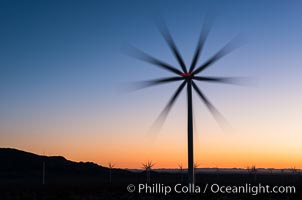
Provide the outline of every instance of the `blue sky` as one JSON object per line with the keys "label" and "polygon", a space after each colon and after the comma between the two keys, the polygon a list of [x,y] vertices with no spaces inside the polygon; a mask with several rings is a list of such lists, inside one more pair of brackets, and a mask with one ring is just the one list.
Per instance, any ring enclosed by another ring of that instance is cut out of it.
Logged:
{"label": "blue sky", "polygon": [[[120,136],[121,131],[104,128],[106,124],[126,124],[122,131],[128,132],[138,122],[146,129],[150,125],[175,89],[176,85],[167,86],[126,94],[122,90],[127,82],[167,76],[167,72],[148,64],[127,56],[123,53],[122,48],[125,44],[131,44],[169,63],[176,65],[177,63],[155,25],[153,20],[160,14],[164,18],[187,64],[191,62],[197,39],[205,17],[206,12],[212,13],[216,20],[200,60],[199,64],[214,53],[236,35],[241,34],[245,36],[246,44],[204,72],[211,75],[242,76],[255,78],[257,83],[255,87],[247,88],[229,86],[205,85],[204,90],[222,112],[237,124],[244,124],[248,121],[253,121],[253,126],[258,127],[257,120],[262,115],[265,121],[272,116],[276,116],[276,108],[281,109],[280,113],[286,113],[295,119],[286,118],[285,123],[292,127],[292,122],[301,114],[298,103],[302,97],[298,92],[301,87],[301,53],[302,17],[300,1],[227,1],[0,1],[0,89],[1,93],[0,106],[0,123],[3,128],[0,133],[2,146],[12,146],[31,149],[15,138],[38,138],[35,142],[56,146],[55,141],[51,142],[46,138],[52,137],[50,133],[37,134],[33,124],[38,123],[46,130],[50,130],[53,126],[59,124],[55,134],[69,138],[73,135],[65,128],[69,126],[80,126],[81,122],[86,125],[93,122],[98,130],[93,133],[85,131],[77,133],[107,141],[105,133]],[[183,105],[186,100],[182,97],[174,113],[184,113]],[[212,117],[201,113],[199,117],[205,120]],[[30,150],[43,151],[41,146],[35,146]],[[145,121],[132,116],[145,116]],[[48,150],[49,152],[65,154],[63,150],[59,152]],[[271,124],[279,122],[272,119]],[[207,126],[215,126],[213,122]],[[260,135],[264,130],[258,130]],[[295,113],[290,115],[289,110]],[[213,128],[207,127],[211,132]]]}
{"label": "blue sky", "polygon": [[[74,100],[84,98],[99,98],[105,91],[109,96],[116,87],[116,83],[123,80],[133,80],[159,76],[166,73],[151,67],[141,67],[135,65],[147,65],[125,58],[121,50],[122,44],[131,43],[151,53],[176,65],[175,61],[155,27],[153,18],[159,13],[164,16],[187,63],[190,62],[200,28],[206,11],[213,13],[216,18],[216,24],[209,39],[205,54],[209,51],[209,55],[239,33],[243,33],[247,37],[248,46],[238,53],[235,59],[225,60],[229,63],[237,62],[235,67],[219,67],[219,73],[242,73],[248,75],[252,73],[275,73],[269,66],[258,70],[259,64],[255,61],[248,61],[256,65],[251,67],[247,65],[246,59],[265,61],[273,55],[296,56],[301,48],[298,44],[301,27],[299,9],[301,5],[298,1],[289,4],[284,1],[231,1],[188,1],[161,1],[151,2],[127,1],[27,1],[2,1],[1,6],[1,75],[1,87],[5,95],[2,101],[7,100],[10,104],[17,103],[13,99],[22,99],[26,105],[35,100],[52,101],[66,93]],[[27,106],[36,107],[36,103]]]}

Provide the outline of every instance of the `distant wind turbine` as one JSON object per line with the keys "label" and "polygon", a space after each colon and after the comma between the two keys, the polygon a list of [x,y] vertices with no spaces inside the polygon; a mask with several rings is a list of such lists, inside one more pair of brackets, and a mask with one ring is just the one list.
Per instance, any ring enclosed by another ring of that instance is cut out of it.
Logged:
{"label": "distant wind turbine", "polygon": [[45,175],[46,161],[45,162],[46,158],[45,154],[43,151],[43,156],[42,171],[42,185],[45,185]]}
{"label": "distant wind turbine", "polygon": [[109,179],[110,185],[112,182],[112,170],[114,167],[116,165],[110,162],[108,163],[109,171]]}
{"label": "distant wind turbine", "polygon": [[44,186],[45,182],[45,161],[43,161],[42,172],[42,183]]}
{"label": "distant wind turbine", "polygon": [[152,167],[156,164],[152,163],[152,161],[147,161],[147,162],[142,164],[143,168],[144,170],[145,168],[146,174],[146,180],[149,184],[150,180],[150,175]]}
{"label": "distant wind turbine", "polygon": [[193,166],[194,166],[194,171],[195,173],[200,165],[199,163],[195,162]]}
{"label": "distant wind turbine", "polygon": [[194,169],[196,169],[201,165],[199,163],[194,163]]}
{"label": "distant wind turbine", "polygon": [[177,165],[179,166],[178,167],[180,171],[181,181],[182,183],[183,181],[183,164],[181,163]]}
{"label": "distant wind turbine", "polygon": [[235,49],[238,39],[239,38],[235,38],[228,43],[202,64],[197,67],[197,63],[204,46],[205,42],[210,30],[210,23],[205,23],[202,29],[192,61],[189,67],[186,65],[176,45],[165,24],[166,23],[160,22],[158,27],[160,31],[180,66],[181,70],[165,62],[153,57],[142,51],[133,47],[129,49],[132,56],[161,68],[174,74],[175,76],[168,77],[136,83],[137,89],[179,81],[181,81],[181,83],[170,99],[168,103],[161,113],[156,121],[157,123],[162,124],[166,118],[173,105],[183,89],[186,87],[187,93],[187,120],[188,154],[188,183],[194,183],[194,170],[193,147],[193,117],[192,94],[192,90],[194,90],[218,122],[227,123],[221,114],[208,99],[197,85],[195,82],[225,83],[230,84],[235,84],[242,80],[241,78],[227,77],[203,76],[197,75],[204,71],[215,63],[220,59]]}

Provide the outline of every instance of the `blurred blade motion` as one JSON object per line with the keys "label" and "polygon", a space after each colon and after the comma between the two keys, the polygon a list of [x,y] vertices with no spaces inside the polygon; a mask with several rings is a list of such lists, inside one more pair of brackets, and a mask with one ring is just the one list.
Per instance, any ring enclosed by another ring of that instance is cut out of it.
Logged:
{"label": "blurred blade motion", "polygon": [[158,59],[153,57],[142,51],[132,46],[127,46],[127,53],[132,56],[138,59],[149,63],[157,66],[161,68],[174,73],[178,75],[182,74],[182,72],[174,67]]}
{"label": "blurred blade motion", "polygon": [[177,47],[163,19],[159,19],[157,25],[159,30],[163,36],[172,52],[173,52],[173,54],[176,58],[184,73],[187,73],[187,70],[184,62],[182,57],[181,56]]}
{"label": "blurred blade motion", "polygon": [[199,73],[207,68],[213,64],[221,58],[225,56],[230,53],[236,49],[240,46],[241,46],[243,42],[242,38],[243,37],[237,36],[229,42],[215,54],[203,64],[191,73],[194,75]]}
{"label": "blurred blade motion", "polygon": [[249,85],[251,79],[242,77],[222,77],[204,76],[194,76],[193,79],[195,80],[207,82],[220,83],[232,84],[237,85]]}
{"label": "blurred blade motion", "polygon": [[195,52],[193,58],[189,71],[189,73],[191,73],[193,72],[195,68],[201,52],[203,48],[209,33],[212,26],[212,21],[207,19],[203,26],[201,31]]}
{"label": "blurred blade motion", "polygon": [[200,98],[201,98],[204,103],[215,119],[222,128],[230,127],[228,122],[227,121],[223,116],[215,107],[201,91],[196,84],[192,80],[192,85],[194,89],[197,93]]}
{"label": "blurred blade motion", "polygon": [[135,82],[131,84],[131,89],[133,90],[137,90],[153,86],[161,85],[164,84],[178,81],[183,80],[184,80],[184,77],[169,77],[167,78],[163,78],[151,80]]}
{"label": "blurred blade motion", "polygon": [[152,131],[159,131],[163,124],[176,100],[186,84],[186,80],[184,80],[180,86],[177,89],[163,110],[160,114],[159,116],[154,123],[151,128]]}

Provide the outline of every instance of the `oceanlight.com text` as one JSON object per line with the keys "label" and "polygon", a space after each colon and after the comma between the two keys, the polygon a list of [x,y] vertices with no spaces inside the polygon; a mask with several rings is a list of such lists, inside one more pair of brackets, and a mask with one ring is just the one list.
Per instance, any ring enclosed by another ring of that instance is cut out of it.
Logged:
{"label": "oceanlight.com text", "polygon": [[130,183],[127,188],[128,192],[136,192],[140,194],[161,194],[166,195],[171,193],[186,194],[186,193],[191,194],[203,194],[207,193],[220,194],[248,194],[252,195],[265,194],[296,194],[296,186],[277,186],[263,185],[260,183],[256,185],[249,184],[247,183],[243,185],[235,185],[231,186],[229,185],[209,184],[202,185],[190,184],[183,184],[167,185],[159,183],[149,184],[145,183],[143,184],[134,185]]}

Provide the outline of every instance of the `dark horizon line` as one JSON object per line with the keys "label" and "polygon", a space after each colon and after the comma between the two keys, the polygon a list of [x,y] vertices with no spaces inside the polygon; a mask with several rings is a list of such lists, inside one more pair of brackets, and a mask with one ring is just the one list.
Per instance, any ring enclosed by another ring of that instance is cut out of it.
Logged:
{"label": "dark horizon line", "polygon": [[[259,167],[258,169],[256,165],[252,165],[244,168],[242,167],[198,167],[195,169],[200,170],[218,170],[216,169],[223,170],[241,170],[248,171],[248,167],[251,169],[253,167],[258,170],[278,170],[282,171],[283,170],[292,171],[293,169],[297,171],[302,172],[302,168],[289,167],[287,168],[281,168],[263,167]],[[27,151],[12,147],[0,147],[0,150],[5,150],[3,149],[10,150],[11,150],[25,153],[43,157],[61,157],[69,161],[79,163],[83,162],[86,163],[92,163],[98,165],[98,166],[108,168],[108,166],[99,164],[91,161],[75,161],[67,159],[63,156],[59,155],[42,155]],[[180,168],[179,167],[171,168],[160,167],[158,168],[152,168],[152,170],[168,170],[166,171],[173,170],[178,170],[179,172]],[[138,171],[144,171],[144,169],[140,168],[133,168],[121,167],[121,168],[117,166],[118,167],[113,167],[116,169],[120,169]],[[189,169],[185,167],[181,169],[183,170],[187,170]]]}

